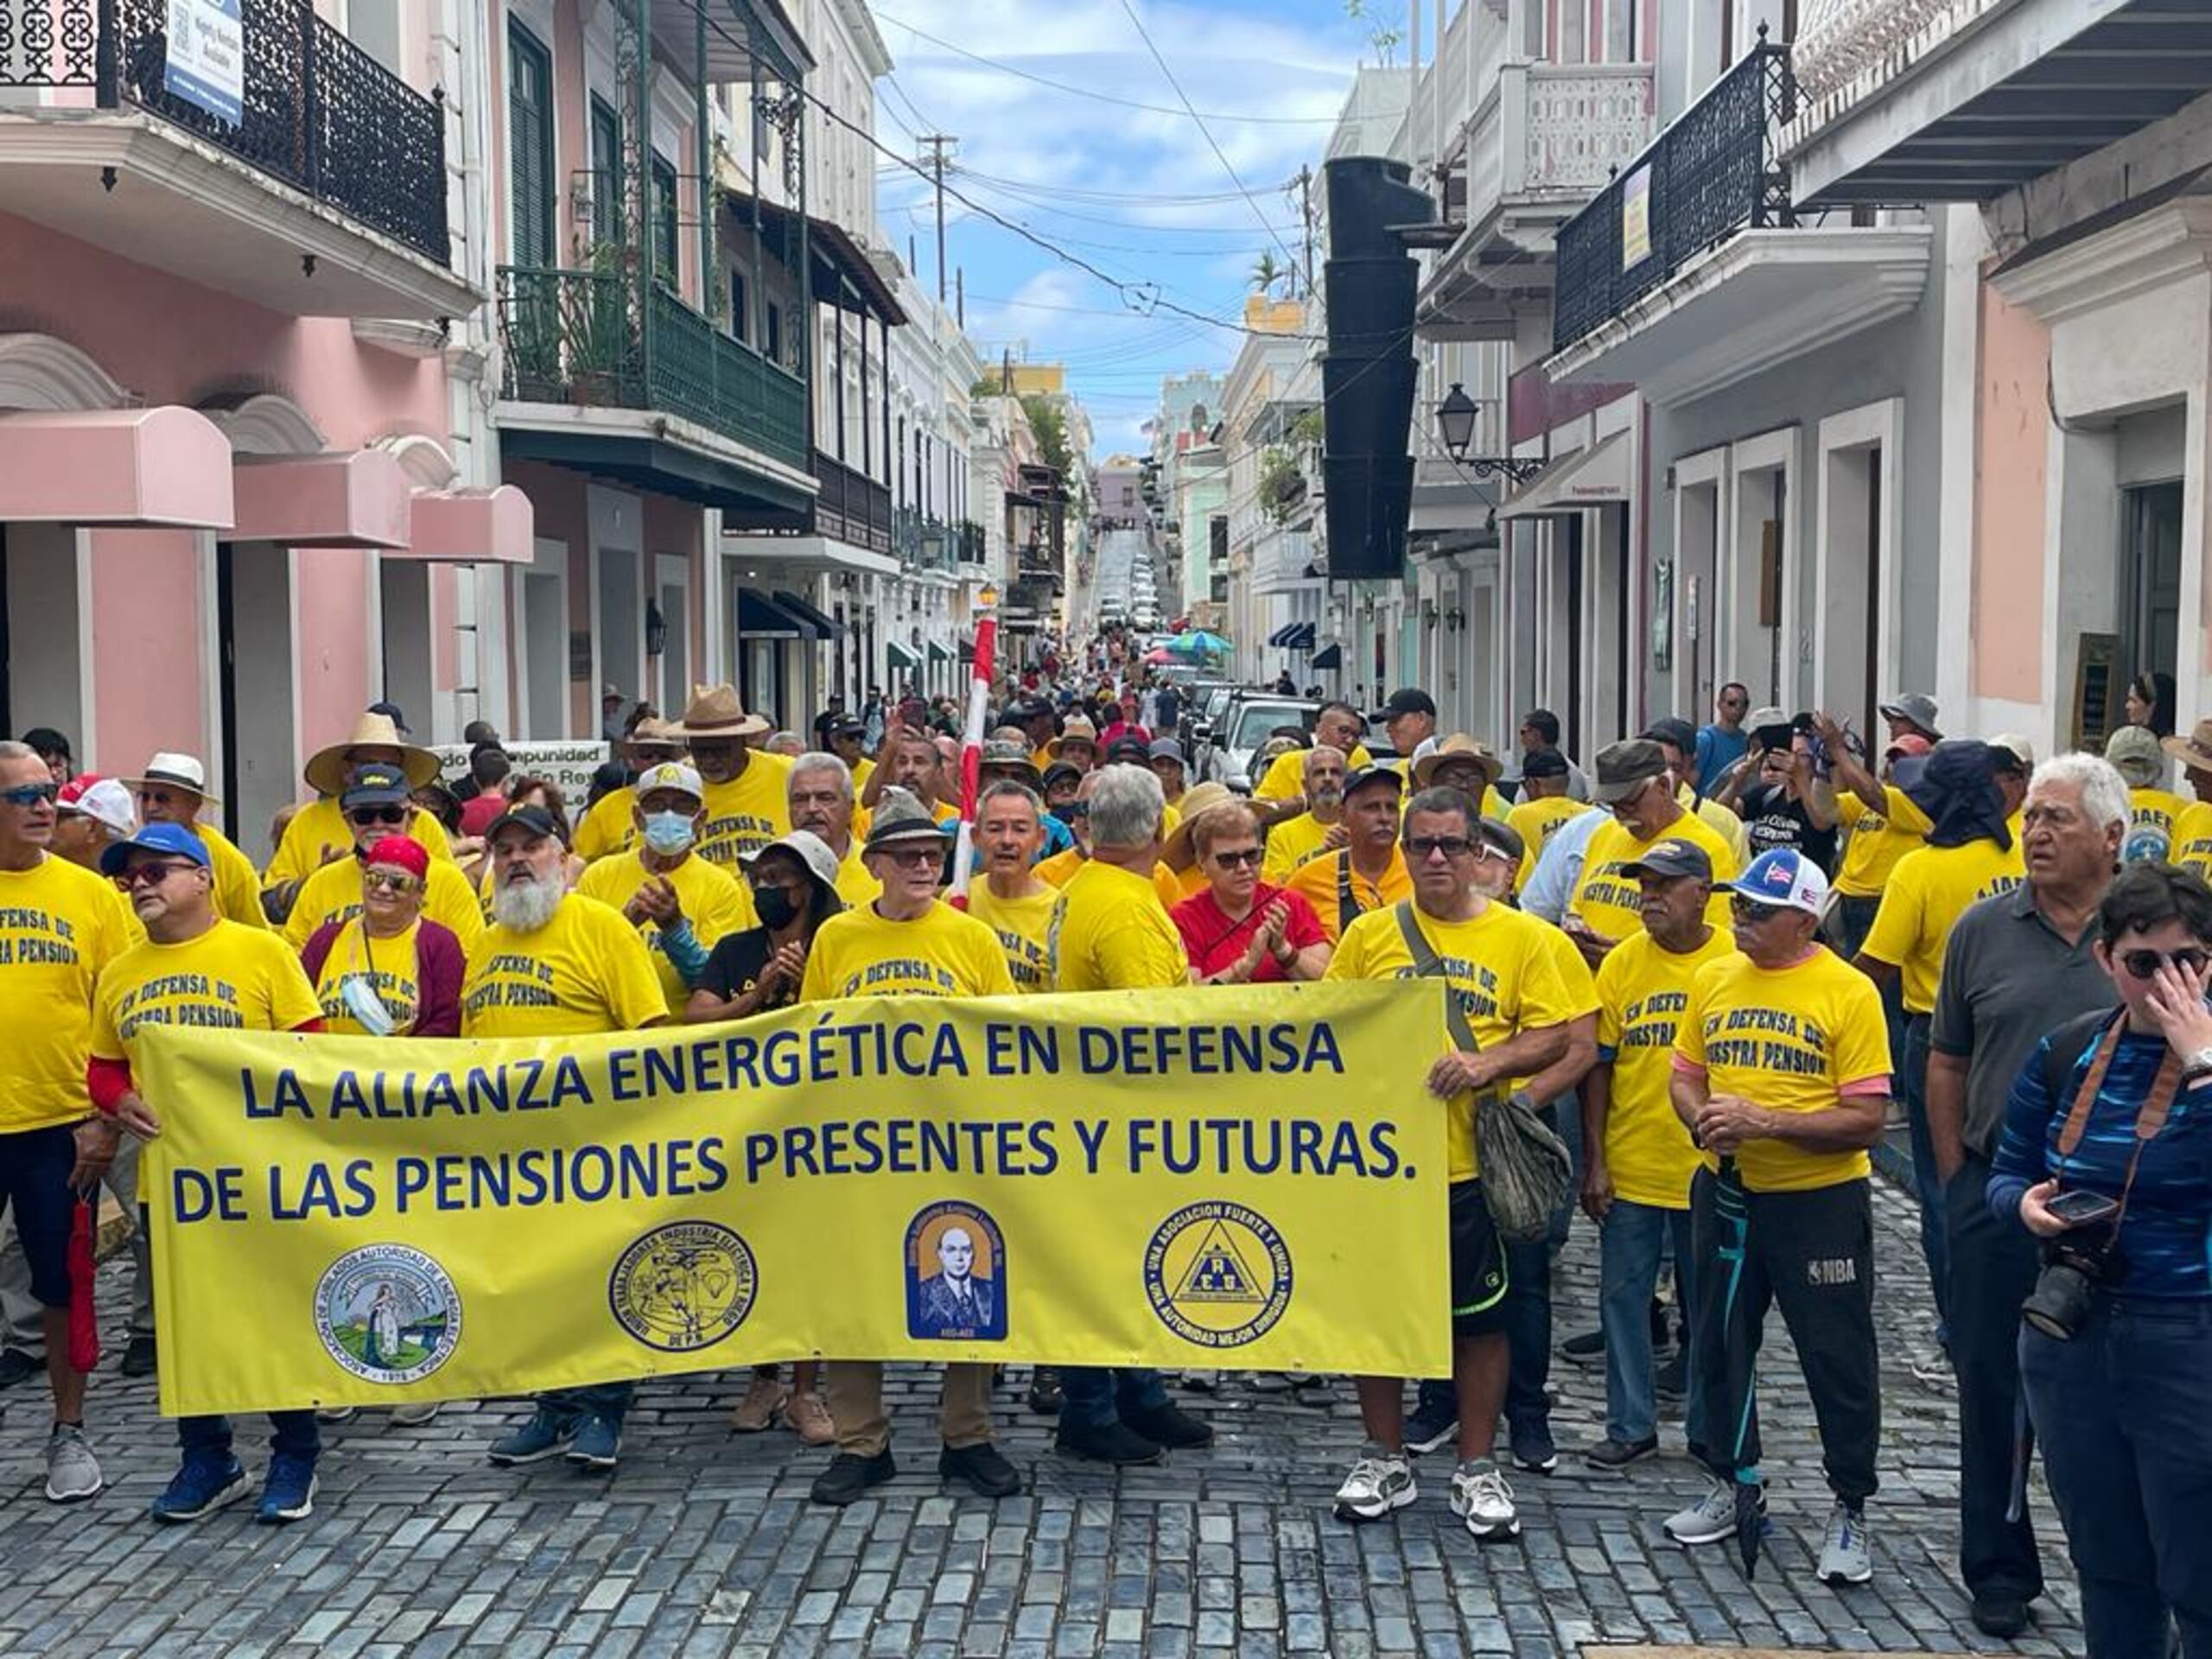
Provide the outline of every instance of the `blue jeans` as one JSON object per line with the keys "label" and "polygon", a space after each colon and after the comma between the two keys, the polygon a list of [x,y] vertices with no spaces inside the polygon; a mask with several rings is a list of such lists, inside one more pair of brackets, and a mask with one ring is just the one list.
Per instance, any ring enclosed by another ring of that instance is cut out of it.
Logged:
{"label": "blue jeans", "polygon": [[2098,1294],[2081,1332],[2072,1342],[2056,1341],[2024,1325],[2018,1337],[2021,1376],[2052,1493],[2080,1583],[2086,1645],[2093,1659],[2165,1659],[2171,1624],[2177,1624],[2188,1659],[2212,1651],[2212,1300],[2163,1303]]}
{"label": "blue jeans", "polygon": [[[1840,952],[1847,961],[1856,957],[1872,929],[1879,907],[1880,897],[1843,895],[1839,901],[1836,923],[1840,942]],[[1904,1043],[1901,975],[1891,975],[1884,983],[1881,995],[1893,1070],[1903,1066]],[[1897,1098],[1904,1099],[1900,1080]]]}
{"label": "blue jeans", "polygon": [[[232,1457],[232,1424],[224,1414],[181,1417],[177,1424],[179,1440],[187,1462],[200,1459],[227,1463]],[[314,1410],[285,1410],[267,1414],[272,1430],[270,1444],[273,1452],[315,1459],[320,1452],[320,1433]]]}
{"label": "blue jeans", "polygon": [[[1677,1303],[1686,1330],[1694,1288],[1694,1256],[1690,1243],[1690,1211],[1660,1208],[1616,1198],[1602,1225],[1600,1323],[1605,1341],[1607,1439],[1626,1444],[1650,1439],[1656,1433],[1656,1383],[1650,1312],[1662,1254],[1670,1237],[1675,1261]],[[1700,1402],[1694,1358],[1688,1364],[1688,1408],[1693,1439],[1702,1442],[1695,1422]],[[1686,1356],[1694,1346],[1685,1341]]]}
{"label": "blue jeans", "polygon": [[601,1415],[613,1418],[619,1426],[634,1400],[635,1382],[620,1382],[576,1388],[549,1390],[537,1396],[539,1404],[575,1421],[588,1415]]}
{"label": "blue jeans", "polygon": [[1929,1054],[1932,1017],[1927,1014],[1906,1014],[1903,1076],[1916,1193],[1920,1205],[1918,1232],[1938,1316],[1940,1341],[1948,1342],[1948,1251],[1942,1183],[1938,1173],[1926,1109],[1925,1084]]}
{"label": "blue jeans", "polygon": [[1062,1367],[1059,1373],[1063,1398],[1060,1421],[1103,1427],[1133,1412],[1150,1412],[1166,1408],[1170,1403],[1159,1371],[1147,1368]]}

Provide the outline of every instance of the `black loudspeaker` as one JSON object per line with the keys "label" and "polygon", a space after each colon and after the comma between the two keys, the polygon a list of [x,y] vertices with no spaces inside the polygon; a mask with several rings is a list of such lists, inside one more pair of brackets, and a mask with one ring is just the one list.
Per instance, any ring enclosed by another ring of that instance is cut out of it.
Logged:
{"label": "black loudspeaker", "polygon": [[1427,223],[1434,212],[1428,194],[1411,185],[1408,164],[1380,157],[1344,157],[1325,162],[1324,174],[1330,233],[1324,278],[1328,334],[1322,365],[1324,403],[1323,465],[1328,574],[1331,580],[1398,579],[1404,570],[1414,470],[1408,440],[1417,376],[1413,332],[1418,270],[1395,227]]}

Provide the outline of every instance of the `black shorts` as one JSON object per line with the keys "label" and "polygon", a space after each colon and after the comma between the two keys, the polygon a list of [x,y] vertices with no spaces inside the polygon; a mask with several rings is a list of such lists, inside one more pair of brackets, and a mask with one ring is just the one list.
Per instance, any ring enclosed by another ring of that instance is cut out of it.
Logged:
{"label": "black shorts", "polygon": [[75,1199],[69,1184],[77,1160],[73,1126],[65,1124],[0,1135],[0,1205],[12,1216],[29,1269],[32,1294],[46,1308],[67,1308],[71,1300],[67,1254]]}
{"label": "black shorts", "polygon": [[1450,1268],[1452,1332],[1455,1337],[1478,1336],[1503,1331],[1509,1277],[1506,1251],[1484,1198],[1478,1179],[1452,1184],[1449,1192]]}

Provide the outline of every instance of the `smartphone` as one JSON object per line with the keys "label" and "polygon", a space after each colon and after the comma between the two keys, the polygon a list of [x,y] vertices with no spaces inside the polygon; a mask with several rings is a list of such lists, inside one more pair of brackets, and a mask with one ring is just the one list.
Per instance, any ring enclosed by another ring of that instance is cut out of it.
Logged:
{"label": "smartphone", "polygon": [[2076,1190],[2060,1193],[2052,1198],[2046,1206],[2051,1215],[2070,1229],[2099,1224],[2109,1219],[2117,1213],[2120,1206],[2117,1201],[2108,1197],[2087,1191]]}

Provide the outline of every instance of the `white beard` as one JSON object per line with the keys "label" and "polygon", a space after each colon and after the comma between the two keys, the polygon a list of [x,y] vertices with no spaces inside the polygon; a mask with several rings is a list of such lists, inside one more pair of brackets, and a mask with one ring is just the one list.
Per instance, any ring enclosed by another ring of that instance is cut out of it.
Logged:
{"label": "white beard", "polygon": [[514,933],[534,933],[550,922],[566,893],[560,883],[532,880],[518,882],[500,882],[495,887],[492,906],[494,922]]}

